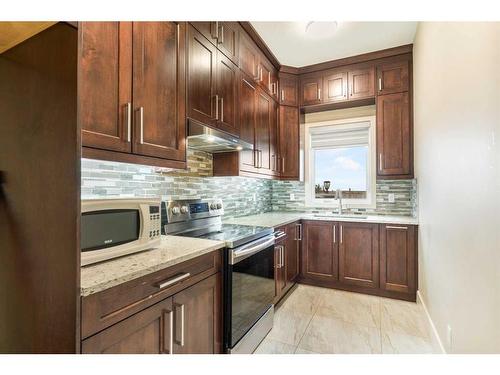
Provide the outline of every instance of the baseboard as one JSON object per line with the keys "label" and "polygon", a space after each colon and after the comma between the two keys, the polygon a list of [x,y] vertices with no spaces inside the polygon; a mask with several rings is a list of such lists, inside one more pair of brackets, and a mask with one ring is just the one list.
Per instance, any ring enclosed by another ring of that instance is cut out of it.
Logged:
{"label": "baseboard", "polygon": [[419,290],[417,292],[417,302],[420,302],[422,305],[425,313],[427,317],[429,323],[431,327],[434,338],[438,344],[439,347],[442,353],[443,354],[447,354],[441,339],[439,335],[425,303]]}

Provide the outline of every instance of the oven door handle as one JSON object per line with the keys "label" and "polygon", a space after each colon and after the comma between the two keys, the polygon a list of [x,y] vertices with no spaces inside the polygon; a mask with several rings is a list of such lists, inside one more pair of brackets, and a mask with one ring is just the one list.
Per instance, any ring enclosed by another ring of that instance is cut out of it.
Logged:
{"label": "oven door handle", "polygon": [[230,252],[229,260],[229,264],[233,265],[247,258],[252,255],[257,253],[275,244],[275,239],[274,234],[263,239],[262,239],[235,249]]}

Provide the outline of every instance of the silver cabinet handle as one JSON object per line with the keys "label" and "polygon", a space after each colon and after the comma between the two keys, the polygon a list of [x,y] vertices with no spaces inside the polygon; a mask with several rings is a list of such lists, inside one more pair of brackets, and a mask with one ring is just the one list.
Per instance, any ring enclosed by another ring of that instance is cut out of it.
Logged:
{"label": "silver cabinet handle", "polygon": [[[185,342],[185,305],[183,304],[176,304],[175,309],[176,307],[176,319],[175,330],[176,330],[175,334],[176,340],[175,338],[176,343],[182,347],[184,346]],[[177,312],[179,308],[180,310],[180,318],[181,322],[180,324],[180,328],[179,330],[179,326],[177,323]],[[177,338],[180,336],[180,339]]]}
{"label": "silver cabinet handle", "polygon": [[[166,310],[163,310],[163,316],[165,316],[165,314],[168,314],[169,325],[169,329],[168,348],[168,354],[173,354],[173,311],[168,310],[164,309]],[[161,352],[165,353],[165,347]],[[162,344],[163,346],[164,344],[164,339],[163,337]]]}
{"label": "silver cabinet handle", "polygon": [[224,42],[224,27],[222,24],[220,28],[221,31],[220,36],[220,41],[219,38],[219,33],[218,36],[218,44],[223,44]]}
{"label": "silver cabinet handle", "polygon": [[213,36],[213,38],[218,40],[219,36],[219,32],[218,21],[216,21],[215,24],[215,36]]}
{"label": "silver cabinet handle", "polygon": [[333,243],[336,243],[336,224],[334,224],[333,229]]}
{"label": "silver cabinet handle", "polygon": [[283,88],[281,91],[281,101],[284,102],[285,98],[285,94]]}
{"label": "silver cabinet handle", "polygon": [[318,100],[321,100],[321,90],[319,87],[318,91],[318,95],[316,96],[318,96]]}
{"label": "silver cabinet handle", "polygon": [[216,120],[219,120],[219,114],[218,105],[219,101],[219,97],[216,93],[215,98],[216,103],[215,108],[216,112],[215,117]]}
{"label": "silver cabinet handle", "polygon": [[285,253],[284,255],[284,250],[285,250],[284,246],[281,246],[281,268],[284,267],[284,259],[285,261],[284,257]]}
{"label": "silver cabinet handle", "polygon": [[301,241],[302,239],[302,224],[296,224],[296,230],[298,227],[299,233],[299,234],[298,238],[295,239]]}
{"label": "silver cabinet handle", "polygon": [[285,173],[285,158],[283,157],[281,157],[282,161],[281,167],[282,173]]}
{"label": "silver cabinet handle", "polygon": [[157,288],[162,289],[171,286],[180,282],[190,277],[191,276],[190,273],[185,273],[178,275],[171,278],[162,282],[157,285]]}
{"label": "silver cabinet handle", "polygon": [[340,243],[343,243],[343,225],[340,225]]}
{"label": "silver cabinet handle", "polygon": [[127,133],[127,142],[131,143],[131,123],[132,109],[132,105],[129,101],[125,106],[126,110],[126,115]]}
{"label": "silver cabinet handle", "polygon": [[378,79],[378,87],[379,91],[382,91],[382,79],[380,76]]}
{"label": "silver cabinet handle", "polygon": [[221,117],[220,121],[223,122],[224,122],[224,98],[222,97],[220,98],[221,108]]}
{"label": "silver cabinet handle", "polygon": [[258,168],[258,150],[254,149],[253,152],[254,161],[253,165],[254,163],[254,168]]}
{"label": "silver cabinet handle", "polygon": [[379,153],[379,169],[381,172],[383,168],[382,165],[382,153]]}
{"label": "silver cabinet handle", "polygon": [[139,109],[140,127],[140,144],[143,144],[144,142],[144,108],[141,106]]}
{"label": "silver cabinet handle", "polygon": [[409,228],[405,226],[386,226],[387,229],[395,229],[406,230]]}

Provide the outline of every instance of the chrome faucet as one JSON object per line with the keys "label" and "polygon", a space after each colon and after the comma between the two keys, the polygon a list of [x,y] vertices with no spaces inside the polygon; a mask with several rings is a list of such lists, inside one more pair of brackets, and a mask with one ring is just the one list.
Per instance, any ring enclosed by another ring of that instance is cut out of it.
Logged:
{"label": "chrome faucet", "polygon": [[336,192],[335,199],[339,201],[339,203],[338,214],[341,215],[343,214],[342,207],[342,193],[341,189],[337,189]]}

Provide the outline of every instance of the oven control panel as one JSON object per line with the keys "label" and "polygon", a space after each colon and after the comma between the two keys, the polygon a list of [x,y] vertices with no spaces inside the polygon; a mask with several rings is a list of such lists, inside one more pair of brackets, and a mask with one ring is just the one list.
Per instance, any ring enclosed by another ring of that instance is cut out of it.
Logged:
{"label": "oven control panel", "polygon": [[188,222],[192,220],[218,216],[222,216],[224,213],[224,207],[221,199],[204,199],[202,200],[189,200],[167,201],[163,201],[161,206],[162,228],[165,224],[169,223]]}

